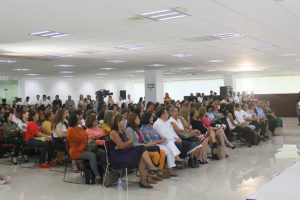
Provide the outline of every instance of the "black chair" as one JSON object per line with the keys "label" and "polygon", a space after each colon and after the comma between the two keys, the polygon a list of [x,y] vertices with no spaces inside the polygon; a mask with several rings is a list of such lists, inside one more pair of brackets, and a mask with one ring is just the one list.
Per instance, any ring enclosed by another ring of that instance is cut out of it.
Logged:
{"label": "black chair", "polygon": [[88,160],[86,159],[80,159],[82,158],[76,159],[72,159],[69,154],[69,150],[70,148],[68,140],[66,139],[65,145],[66,145],[67,154],[66,156],[65,165],[64,174],[63,181],[67,183],[82,184],[84,184],[84,176],[83,169],[81,169],[80,174],[82,180],[81,182],[69,181],[66,180],[66,177],[68,165],[71,161],[72,164],[72,160],[77,160],[81,162],[82,164],[82,162]]}
{"label": "black chair", "polygon": [[[0,129],[0,142],[1,148],[13,148],[14,146],[14,144],[5,144],[4,141],[4,136],[3,131],[1,126]],[[0,162],[0,164],[7,165],[12,165],[13,163],[12,164],[12,160],[11,158],[10,162]]]}

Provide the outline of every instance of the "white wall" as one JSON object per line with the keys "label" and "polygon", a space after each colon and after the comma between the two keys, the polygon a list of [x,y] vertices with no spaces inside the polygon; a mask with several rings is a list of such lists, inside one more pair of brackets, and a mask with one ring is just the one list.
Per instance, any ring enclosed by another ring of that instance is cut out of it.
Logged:
{"label": "white wall", "polygon": [[269,76],[261,77],[241,78],[237,78],[236,83],[236,91],[241,91],[239,92],[245,91],[249,92],[253,91],[256,94],[269,94],[290,93],[298,93],[300,90],[300,75],[292,75],[288,76]]}
{"label": "white wall", "polygon": [[[164,84],[164,93],[169,93],[169,94],[172,99],[179,100],[183,100],[184,95],[185,96],[189,96],[192,92],[195,96],[195,93],[201,92],[202,93],[209,94],[209,91],[212,90],[218,93],[219,95],[220,87],[224,85],[224,80],[222,79],[213,79],[211,80],[196,80],[174,81],[165,81]],[[135,95],[137,98],[137,102],[139,97],[144,97],[145,95],[145,86],[143,82],[138,82],[133,84],[136,92]]]}
{"label": "white wall", "polygon": [[102,89],[106,89],[113,93],[113,98],[116,102],[119,98],[120,90],[126,90],[128,95],[128,93],[133,94],[134,88],[134,83],[128,81],[126,82],[118,80],[92,80],[86,79],[66,80],[62,80],[54,78],[41,80],[29,79],[24,79],[23,83],[24,85],[24,90],[23,97],[30,96],[31,100],[35,100],[36,95],[40,94],[41,97],[44,94],[51,96],[52,101],[57,93],[63,102],[66,100],[68,95],[71,95],[73,100],[77,103],[79,98],[79,95],[82,94],[85,96],[89,93],[92,97],[92,99],[95,99],[95,91]]}

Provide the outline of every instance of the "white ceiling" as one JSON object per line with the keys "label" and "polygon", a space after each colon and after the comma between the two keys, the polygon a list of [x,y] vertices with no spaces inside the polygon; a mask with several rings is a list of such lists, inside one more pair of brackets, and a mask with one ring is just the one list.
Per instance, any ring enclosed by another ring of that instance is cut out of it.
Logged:
{"label": "white ceiling", "polygon": [[[133,71],[157,68],[163,68],[165,72],[174,74],[166,75],[166,79],[205,78],[222,77],[225,73],[257,75],[300,74],[299,62],[300,56],[300,0],[294,0],[153,0],[11,0],[1,1],[0,12],[1,25],[0,34],[0,59],[10,59],[18,61],[10,64],[0,63],[0,76],[7,76],[11,78],[27,77],[24,74],[33,73],[41,74],[39,77],[63,77],[71,74],[62,74],[58,71],[69,69],[53,66],[57,64],[74,64],[72,78],[86,77],[95,78],[97,73],[109,73],[103,78],[118,78],[127,76],[131,79],[138,79],[143,78],[143,73]],[[168,8],[177,8],[191,16],[158,22],[136,16],[142,13],[160,10]],[[244,33],[244,37],[235,39],[204,41],[193,41],[196,39],[227,32]],[[43,30],[49,30],[72,34],[73,35],[60,38],[46,38],[28,35],[29,33]],[[122,45],[141,45],[145,48],[134,50],[127,50],[115,48]],[[258,50],[254,48],[262,45],[274,45],[274,49]],[[183,58],[169,56],[178,53],[190,54],[193,56]],[[48,55],[58,53],[72,54],[70,57],[57,57]],[[124,63],[106,63],[108,59],[124,60]],[[13,71],[14,68],[29,68],[31,71],[21,72]],[[220,59],[225,61],[220,63],[209,63],[210,59]],[[152,64],[164,64],[164,67],[148,67]],[[296,56],[279,56],[288,53],[296,53]],[[116,70],[100,70],[104,67],[112,67]],[[218,70],[212,72],[206,70]]]}

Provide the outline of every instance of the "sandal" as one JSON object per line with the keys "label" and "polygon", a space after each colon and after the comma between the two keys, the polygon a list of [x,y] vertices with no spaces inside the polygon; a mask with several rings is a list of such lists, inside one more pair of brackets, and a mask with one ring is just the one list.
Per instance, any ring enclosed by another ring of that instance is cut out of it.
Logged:
{"label": "sandal", "polygon": [[77,164],[72,164],[72,171],[75,173],[79,173],[82,171],[78,169]]}

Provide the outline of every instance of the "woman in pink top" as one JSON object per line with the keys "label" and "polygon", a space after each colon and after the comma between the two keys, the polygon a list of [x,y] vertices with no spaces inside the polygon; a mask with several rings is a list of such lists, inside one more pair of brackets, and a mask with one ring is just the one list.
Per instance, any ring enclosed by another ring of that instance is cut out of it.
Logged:
{"label": "woman in pink top", "polygon": [[93,136],[93,137],[95,140],[97,145],[103,146],[105,140],[99,139],[104,136],[106,136],[105,135],[102,129],[98,127],[98,121],[96,117],[96,115],[92,114],[88,116],[87,115],[86,122],[86,127],[87,127],[86,131],[88,134],[89,135]]}

